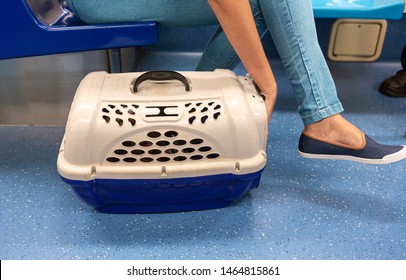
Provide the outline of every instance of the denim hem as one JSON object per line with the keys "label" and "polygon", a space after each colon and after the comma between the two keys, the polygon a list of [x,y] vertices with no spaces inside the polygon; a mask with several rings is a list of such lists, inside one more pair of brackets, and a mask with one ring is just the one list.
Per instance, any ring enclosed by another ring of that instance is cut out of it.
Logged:
{"label": "denim hem", "polygon": [[344,111],[342,104],[339,102],[335,104],[316,111],[315,113],[311,115],[301,116],[304,126],[309,125],[317,122],[328,117],[338,114]]}

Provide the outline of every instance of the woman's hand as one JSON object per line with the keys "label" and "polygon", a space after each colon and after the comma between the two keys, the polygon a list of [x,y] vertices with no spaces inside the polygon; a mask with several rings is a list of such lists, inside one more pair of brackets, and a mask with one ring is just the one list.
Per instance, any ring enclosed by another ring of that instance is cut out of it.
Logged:
{"label": "woman's hand", "polygon": [[265,97],[265,103],[267,115],[267,120],[269,124],[270,120],[273,110],[275,102],[276,102],[277,92],[276,83],[275,86],[270,86],[273,87],[268,90],[261,90],[261,92]]}

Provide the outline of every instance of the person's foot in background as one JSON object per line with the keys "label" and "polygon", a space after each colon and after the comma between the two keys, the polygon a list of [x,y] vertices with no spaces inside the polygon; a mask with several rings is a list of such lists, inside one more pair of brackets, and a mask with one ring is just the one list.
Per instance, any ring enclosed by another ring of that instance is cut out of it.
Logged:
{"label": "person's foot in background", "polygon": [[401,62],[403,69],[398,72],[394,75],[385,79],[381,84],[379,89],[382,94],[393,97],[406,97],[406,44],[403,50],[401,58]]}

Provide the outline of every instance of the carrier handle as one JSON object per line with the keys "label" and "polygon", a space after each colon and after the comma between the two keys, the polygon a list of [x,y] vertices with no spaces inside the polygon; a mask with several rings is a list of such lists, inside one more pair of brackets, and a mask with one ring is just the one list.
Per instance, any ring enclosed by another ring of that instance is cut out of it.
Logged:
{"label": "carrier handle", "polygon": [[190,85],[186,77],[179,73],[174,71],[149,71],[139,76],[136,80],[133,86],[133,92],[138,92],[138,86],[143,82],[149,80],[158,81],[177,80],[181,82],[185,85],[185,89],[186,91],[190,91]]}

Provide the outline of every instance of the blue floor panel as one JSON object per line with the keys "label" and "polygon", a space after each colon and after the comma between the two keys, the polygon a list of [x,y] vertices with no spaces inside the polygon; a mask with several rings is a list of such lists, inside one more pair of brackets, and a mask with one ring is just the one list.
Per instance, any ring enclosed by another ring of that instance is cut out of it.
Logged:
{"label": "blue floor panel", "polygon": [[[273,67],[279,83],[279,96],[270,127],[267,151],[268,159],[259,187],[227,208],[206,211],[165,214],[112,215],[98,213],[80,201],[65,183],[59,179],[56,167],[57,154],[64,131],[64,127],[30,127],[0,126],[0,213],[1,217],[0,250],[0,259],[365,259],[406,259],[406,161],[384,166],[364,165],[350,162],[306,160],[297,156],[297,142],[302,126],[296,110],[297,105],[285,75],[278,62],[273,62]],[[359,126],[368,134],[380,142],[406,144],[406,99],[394,99],[379,94],[377,90],[380,81],[397,70],[399,64],[356,64],[344,63],[330,65],[346,111],[344,115]],[[181,62],[179,57],[158,57],[163,54],[145,58],[142,70],[157,69],[192,70],[199,56],[190,55]],[[242,75],[244,70],[240,67],[236,71]]]}

